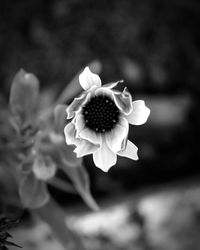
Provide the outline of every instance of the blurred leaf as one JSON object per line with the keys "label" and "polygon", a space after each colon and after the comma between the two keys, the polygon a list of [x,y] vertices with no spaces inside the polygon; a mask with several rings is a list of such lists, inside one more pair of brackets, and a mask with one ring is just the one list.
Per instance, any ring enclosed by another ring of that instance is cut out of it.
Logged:
{"label": "blurred leaf", "polygon": [[[0,187],[2,186],[5,190],[6,192],[11,194],[15,192],[17,186],[17,182],[16,178],[17,173],[14,171],[16,171],[11,165],[11,167],[7,164],[1,162],[0,165]],[[1,197],[1,199],[4,195],[4,193],[0,191]],[[15,163],[16,165],[16,160]],[[1,156],[2,158],[2,155]],[[14,165],[14,162],[13,163]]]}
{"label": "blurred leaf", "polygon": [[39,82],[37,78],[33,74],[29,73],[28,73],[22,69],[15,75],[11,88],[10,95],[10,107],[13,114],[18,120],[18,122],[22,122],[23,125],[31,116],[32,116],[37,104],[38,93],[39,89]]}
{"label": "blurred leaf", "polygon": [[73,152],[74,148],[74,147],[70,145],[66,145],[64,141],[64,139],[62,143],[63,144],[58,145],[59,148],[58,149],[62,162],[64,162],[64,164],[71,167],[75,167],[81,165],[82,165],[82,163],[83,159],[81,158],[77,158],[75,153]]}
{"label": "blurred leaf", "polygon": [[45,155],[47,155],[51,156],[58,165],[62,165],[62,162],[65,161],[65,164],[71,166],[76,166],[80,164],[81,164],[82,160],[81,158],[77,158],[75,153],[73,151],[74,147],[66,145],[64,138],[64,134],[59,134],[52,131],[39,131],[36,135],[34,148],[35,152]]}
{"label": "blurred leaf", "polygon": [[70,166],[78,166],[82,164],[82,158],[77,158],[75,153],[73,152],[74,148],[73,146],[66,145],[65,141],[64,132],[64,128],[66,124],[66,109],[67,105],[57,105],[54,110],[54,127],[55,133],[52,133],[50,134],[51,140],[56,146],[58,150],[59,154],[61,158],[65,163],[66,164]]}
{"label": "blurred leaf", "polygon": [[64,127],[66,124],[66,118],[67,116],[66,111],[67,105],[62,105],[60,104],[56,106],[54,110],[54,126],[55,132],[59,134],[63,134]]}
{"label": "blurred leaf", "polygon": [[41,208],[32,211],[38,214],[44,222],[48,223],[51,228],[64,247],[65,249],[76,250],[84,250],[85,248],[80,239],[79,236],[69,229],[66,223],[66,219],[67,219],[66,215],[62,209],[51,199]]}
{"label": "blurred leaf", "polygon": [[46,203],[47,203],[49,199],[49,194],[46,185],[46,183],[40,180],[36,179],[33,173],[32,172],[24,176],[21,180],[21,182],[19,188],[19,192],[21,200],[24,206],[24,207],[28,208],[32,208],[32,209],[41,207],[42,206]]}
{"label": "blurred leaf", "polygon": [[88,174],[86,170],[83,165],[76,166],[72,167],[67,165],[68,164],[63,164],[63,170],[69,178],[70,178],[79,194],[80,194],[82,198],[85,202],[91,209],[95,211],[99,210],[99,208],[96,202],[92,196],[90,190],[90,183]]}
{"label": "blurred leaf", "polygon": [[21,166],[21,172],[24,174],[29,174],[32,170],[32,165],[34,160],[34,156],[32,155],[28,156],[30,157],[26,157],[26,158],[23,162]]}
{"label": "blurred leaf", "polygon": [[[2,204],[6,210],[10,206],[15,206],[20,207],[21,205],[20,200],[18,196],[17,190],[18,186],[18,179],[17,181],[18,175],[17,177],[18,174],[16,170],[13,166],[9,166],[9,164],[0,163],[0,208]],[[13,165],[17,165],[15,160],[15,164],[13,161]]]}

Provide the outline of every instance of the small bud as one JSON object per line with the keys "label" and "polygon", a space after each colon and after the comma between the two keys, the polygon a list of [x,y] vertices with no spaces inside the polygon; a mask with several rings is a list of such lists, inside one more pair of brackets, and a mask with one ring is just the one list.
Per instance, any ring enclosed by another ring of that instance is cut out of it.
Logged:
{"label": "small bud", "polygon": [[63,135],[53,132],[52,131],[49,135],[51,140],[54,144],[58,144],[58,145],[63,143],[64,142],[64,138]]}
{"label": "small bud", "polygon": [[37,156],[33,164],[33,166],[32,170],[37,179],[39,179],[45,181],[49,180],[50,178],[54,177],[57,168],[55,163],[52,159],[52,158],[48,156],[44,156],[40,155],[38,156]]}
{"label": "small bud", "polygon": [[23,123],[25,123],[34,112],[35,109],[37,105],[39,86],[39,82],[37,78],[34,74],[28,73],[22,69],[15,75],[11,86],[10,97],[10,107],[13,115],[17,117]]}

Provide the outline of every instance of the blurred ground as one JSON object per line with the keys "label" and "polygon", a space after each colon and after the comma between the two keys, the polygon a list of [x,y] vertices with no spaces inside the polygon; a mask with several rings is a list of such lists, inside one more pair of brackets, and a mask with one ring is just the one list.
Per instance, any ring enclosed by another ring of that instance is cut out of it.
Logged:
{"label": "blurred ground", "polygon": [[[187,181],[183,181],[179,183],[170,183],[170,185],[160,186],[143,190],[128,195],[126,194],[117,197],[114,195],[108,199],[100,201],[101,211],[94,213],[86,211],[84,207],[72,207],[66,209],[67,218],[66,222],[70,228],[77,232],[81,237],[87,249],[92,250],[126,250],[200,250],[200,240],[199,236],[200,228],[200,204],[199,197],[200,193],[199,178]],[[50,231],[49,227],[35,218],[34,223],[28,226],[26,221],[22,221],[21,226],[12,232],[15,241],[22,246],[26,250],[63,250]],[[14,248],[9,249],[14,250]]]}

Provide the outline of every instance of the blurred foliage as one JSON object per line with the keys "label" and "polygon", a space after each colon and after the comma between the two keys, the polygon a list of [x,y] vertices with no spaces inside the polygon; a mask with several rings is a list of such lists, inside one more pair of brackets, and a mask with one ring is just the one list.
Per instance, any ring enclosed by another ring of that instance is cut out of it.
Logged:
{"label": "blurred foliage", "polygon": [[12,237],[7,231],[13,227],[15,227],[19,222],[18,220],[14,220],[3,217],[1,218],[0,219],[0,249],[3,250],[8,250],[7,246],[10,245],[8,246],[13,246],[21,248],[21,247],[16,244],[12,242],[8,241],[8,238],[12,238]]}
{"label": "blurred foliage", "polygon": [[[0,163],[0,183],[1,189],[0,204],[0,208],[6,215],[10,205],[22,210],[26,208],[31,210],[36,209],[41,217],[50,224],[64,246],[68,245],[71,238],[74,246],[79,246],[80,249],[84,249],[80,240],[69,230],[65,224],[65,214],[52,199],[47,186],[51,185],[66,192],[78,192],[89,207],[94,210],[98,210],[98,206],[90,193],[90,182],[88,174],[83,164],[82,158],[77,158],[74,152],[72,146],[67,146],[65,142],[63,129],[66,123],[66,105],[62,104],[50,103],[46,108],[40,109],[39,102],[40,97],[39,92],[39,81],[36,76],[21,69],[15,76],[12,83],[10,92],[9,103],[0,114],[2,131],[2,136],[0,142],[0,150],[1,154]],[[72,94],[76,94],[77,90],[73,84],[77,82],[72,81],[62,94],[58,101],[65,98],[64,94],[70,92],[70,86],[73,86]],[[6,238],[11,236],[7,233],[3,239],[2,244],[11,244]],[[63,176],[68,176],[68,180],[63,180],[56,174],[60,170]],[[58,215],[52,220],[54,213]]]}
{"label": "blurred foliage", "polygon": [[[49,201],[49,196],[46,183],[51,182],[55,175],[58,168],[62,169],[69,177],[75,185],[77,189],[87,201],[92,201],[91,205],[95,204],[92,199],[89,190],[89,180],[82,164],[82,159],[78,159],[73,151],[73,148],[66,146],[64,138],[63,131],[65,124],[65,111],[66,105],[57,105],[55,111],[45,115],[45,110],[42,114],[38,114],[37,106],[39,97],[39,81],[33,74],[27,73],[23,70],[20,70],[16,75],[13,81],[10,94],[10,104],[11,114],[10,119],[12,128],[15,130],[16,134],[13,139],[7,147],[13,149],[12,152],[19,162],[13,161],[12,153],[10,156],[10,167],[15,169],[16,175],[20,175],[17,180],[19,185],[19,195],[24,206],[28,208],[39,208]],[[53,184],[56,184],[55,179]]]}

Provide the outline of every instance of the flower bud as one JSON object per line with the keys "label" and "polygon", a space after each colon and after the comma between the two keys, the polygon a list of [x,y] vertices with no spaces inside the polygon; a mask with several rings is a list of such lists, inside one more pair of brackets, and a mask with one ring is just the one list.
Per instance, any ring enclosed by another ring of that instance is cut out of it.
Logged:
{"label": "flower bud", "polygon": [[57,168],[55,163],[50,156],[45,156],[39,155],[39,157],[38,155],[34,161],[32,170],[37,179],[39,179],[45,181],[49,180],[50,178],[54,177]]}

